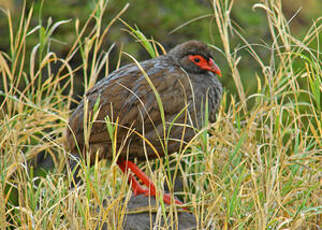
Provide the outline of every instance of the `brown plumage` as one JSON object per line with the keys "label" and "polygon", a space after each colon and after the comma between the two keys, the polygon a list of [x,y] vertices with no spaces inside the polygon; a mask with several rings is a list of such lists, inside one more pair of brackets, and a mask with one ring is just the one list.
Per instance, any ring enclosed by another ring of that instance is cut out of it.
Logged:
{"label": "brown plumage", "polygon": [[[69,151],[76,154],[79,152],[77,146],[83,154],[88,146],[90,152],[95,154],[99,149],[100,158],[112,158],[111,140],[108,133],[105,120],[106,115],[115,122],[118,117],[118,125],[117,146],[122,148],[121,158],[137,159],[145,159],[145,150],[149,158],[158,157],[146,142],[145,148],[142,139],[137,133],[143,135],[154,147],[161,157],[165,151],[172,153],[179,150],[183,134],[185,142],[189,141],[196,134],[191,126],[201,128],[204,120],[205,102],[207,96],[210,123],[215,121],[216,113],[221,100],[222,86],[215,75],[221,75],[220,71],[213,61],[211,54],[206,45],[198,41],[188,41],[169,51],[167,55],[163,55],[156,58],[144,61],[140,64],[158,92],[162,101],[167,129],[172,121],[176,118],[175,123],[170,132],[167,151],[164,147],[164,133],[160,109],[155,94],[145,76],[135,63],[126,65],[110,74],[105,78],[96,83],[94,87],[87,92],[84,98],[70,117],[69,126],[66,132],[66,145]],[[88,102],[88,112],[93,115],[93,108],[96,103],[99,110],[98,115],[91,129],[88,145],[84,142],[84,104]],[[185,124],[186,129],[182,129]],[[91,158],[96,156],[92,154]]]}

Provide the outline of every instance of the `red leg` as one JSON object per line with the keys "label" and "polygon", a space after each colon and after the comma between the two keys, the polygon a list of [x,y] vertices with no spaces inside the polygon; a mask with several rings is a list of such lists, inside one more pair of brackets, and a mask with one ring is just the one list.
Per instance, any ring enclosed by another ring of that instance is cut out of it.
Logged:
{"label": "red leg", "polygon": [[[127,173],[128,169],[131,169],[135,175],[136,175],[142,180],[144,184],[148,186],[149,184],[150,190],[142,187],[133,175],[129,174],[129,180],[131,183],[132,189],[134,193],[135,196],[142,194],[146,195],[155,195],[155,188],[152,182],[151,183],[149,179],[133,162],[129,161],[121,161],[117,163],[119,164],[118,165],[123,172],[123,173]],[[142,176],[143,174],[143,179],[139,176]]]}
{"label": "red leg", "polygon": [[[144,172],[137,167],[137,165],[130,161],[119,161],[118,164],[121,170],[126,174],[129,168],[140,180],[142,180],[143,184],[149,188],[145,190],[135,178],[134,176],[130,174],[129,177],[129,181],[133,182],[132,183],[132,189],[135,195],[143,194],[147,196],[155,196],[156,194],[156,190],[154,185],[152,181],[146,176]],[[171,196],[168,194],[163,194],[163,199],[165,203],[170,205],[171,203]],[[180,201],[175,199],[175,203],[180,205],[184,204]]]}

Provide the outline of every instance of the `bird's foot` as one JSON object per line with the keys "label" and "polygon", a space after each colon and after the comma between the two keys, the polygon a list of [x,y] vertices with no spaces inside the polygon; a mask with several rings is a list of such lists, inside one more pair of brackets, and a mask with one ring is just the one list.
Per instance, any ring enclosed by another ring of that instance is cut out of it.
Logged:
{"label": "bird's foot", "polygon": [[[123,172],[123,173],[127,173],[129,169],[140,179],[147,188],[144,188],[136,179],[134,175],[129,174],[129,180],[131,183],[133,192],[135,196],[142,194],[146,196],[156,196],[156,191],[155,186],[153,183],[143,171],[139,169],[137,165],[130,161],[124,160],[125,161],[120,161],[119,160],[118,165]],[[166,204],[170,205],[171,203],[171,198],[170,194],[164,194],[163,196],[163,200]],[[175,203],[179,205],[183,205],[184,204],[180,201],[176,199],[174,199]]]}

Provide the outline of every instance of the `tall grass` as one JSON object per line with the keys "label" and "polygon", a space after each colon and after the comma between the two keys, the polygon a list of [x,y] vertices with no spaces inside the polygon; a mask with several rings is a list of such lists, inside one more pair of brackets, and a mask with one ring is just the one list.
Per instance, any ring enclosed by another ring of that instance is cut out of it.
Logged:
{"label": "tall grass", "polygon": [[[191,150],[170,156],[166,165],[176,162],[176,170],[182,171],[184,191],[181,195],[197,219],[198,229],[318,229],[321,224],[321,138],[322,134],[321,117],[321,73],[320,46],[321,18],[315,21],[301,40],[292,35],[289,25],[283,14],[280,1],[264,1],[254,4],[253,10],[265,12],[272,40],[271,44],[252,44],[233,26],[230,13],[235,1],[212,1],[213,18],[221,36],[223,57],[231,71],[223,74],[232,75],[237,91],[237,96],[225,93],[216,123],[208,124],[206,134],[203,129],[184,150]],[[85,90],[95,85],[98,75],[108,63],[110,50],[100,53],[104,37],[108,36],[111,25],[118,20],[128,5],[104,28],[102,18],[108,4],[102,0],[97,5],[86,23],[82,26],[77,19],[75,23],[76,39],[67,57],[58,57],[52,49],[56,29],[71,21],[54,22],[49,19],[45,25],[41,20],[37,26],[31,27],[32,7],[28,12],[23,9],[18,23],[14,23],[14,19],[9,11],[3,11],[7,16],[10,35],[7,52],[0,51],[1,92],[0,149],[0,225],[1,229],[11,228],[32,229],[91,229],[102,226],[104,220],[113,229],[120,229],[126,213],[126,202],[131,194],[126,182],[127,178],[121,175],[115,164],[108,165],[104,162],[98,162],[90,169],[85,161],[81,161],[81,174],[85,179],[85,185],[70,189],[72,178],[70,171],[65,166],[69,153],[64,150],[62,137],[70,112],[75,71],[82,70]],[[241,49],[246,49],[263,72],[254,73],[253,80],[257,82],[257,92],[248,96],[244,89],[238,68]],[[50,154],[54,160],[55,169],[42,175],[35,171],[29,162],[40,154]],[[164,164],[153,172],[145,163],[159,190],[163,190],[161,181],[172,181]],[[150,43],[142,32],[127,25],[128,29],[139,39],[151,55],[156,55],[156,43]],[[270,60],[267,64],[256,52],[258,45],[270,51]],[[70,62],[77,52],[81,53],[82,63],[77,67],[72,67]],[[230,36],[238,36],[243,46],[238,49],[232,46]],[[39,42],[29,49],[29,40],[37,36]],[[159,221],[167,215],[163,210],[157,209]],[[59,71],[53,71],[52,65],[61,62]],[[171,214],[172,220],[175,221],[175,215]],[[311,48],[314,42],[317,48]]]}

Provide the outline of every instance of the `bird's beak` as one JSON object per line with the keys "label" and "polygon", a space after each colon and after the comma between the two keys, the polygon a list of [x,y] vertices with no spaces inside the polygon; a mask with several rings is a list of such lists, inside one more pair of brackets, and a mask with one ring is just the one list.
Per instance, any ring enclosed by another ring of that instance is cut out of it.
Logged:
{"label": "bird's beak", "polygon": [[217,65],[215,63],[211,57],[208,62],[209,70],[210,71],[216,74],[221,77],[222,77],[221,71]]}

